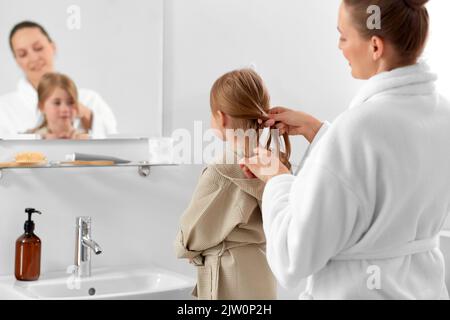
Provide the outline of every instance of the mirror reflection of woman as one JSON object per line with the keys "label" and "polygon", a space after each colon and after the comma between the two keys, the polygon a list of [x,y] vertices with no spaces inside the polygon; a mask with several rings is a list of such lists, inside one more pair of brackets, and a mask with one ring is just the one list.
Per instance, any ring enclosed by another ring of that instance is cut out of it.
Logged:
{"label": "mirror reflection of woman", "polygon": [[66,75],[54,73],[49,73],[42,77],[37,90],[39,100],[38,105],[39,109],[44,117],[43,123],[38,127],[28,132],[39,135],[43,139],[88,139],[89,137],[86,131],[78,129],[74,127],[74,121],[80,109],[78,98],[78,91],[74,82]]}
{"label": "mirror reflection of woman", "polygon": [[[56,52],[56,45],[47,32],[42,26],[34,22],[25,21],[18,24],[12,29],[9,39],[11,49],[18,65],[24,73],[25,77],[20,80],[15,91],[0,97],[0,103],[6,116],[1,120],[0,127],[6,120],[5,127],[13,128],[14,132],[8,134],[14,134],[26,132],[42,123],[42,114],[36,106],[38,99],[36,90],[41,79],[46,73],[54,72],[54,60]],[[92,90],[80,89],[79,94],[80,103],[77,115],[79,120],[76,127],[89,132],[93,138],[103,138],[108,135],[117,133],[117,125],[115,117],[110,108],[100,96]],[[4,133],[4,129],[0,131]]]}

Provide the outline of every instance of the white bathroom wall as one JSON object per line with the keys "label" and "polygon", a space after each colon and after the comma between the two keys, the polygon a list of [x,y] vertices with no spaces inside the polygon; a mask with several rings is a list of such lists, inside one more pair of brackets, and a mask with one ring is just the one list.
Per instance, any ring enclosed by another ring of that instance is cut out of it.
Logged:
{"label": "white bathroom wall", "polygon": [[425,56],[433,69],[439,72],[438,87],[442,93],[448,98],[450,98],[450,61],[448,57],[450,56],[450,42],[443,39],[448,39],[448,32],[450,25],[448,18],[448,15],[450,11],[450,1],[442,0],[429,1],[428,8],[431,19],[431,29],[429,41],[425,54]]}
{"label": "white bathroom wall", "polygon": [[274,1],[270,0],[192,0],[188,1],[176,0],[167,0],[165,4],[165,25],[164,100],[164,134],[169,134],[176,128],[185,127],[192,128],[193,121],[200,120],[209,125],[209,90],[214,80],[224,73],[233,69],[253,65],[266,81],[272,97],[272,104],[293,107],[315,114],[319,118],[331,120],[346,108],[359,83],[351,78],[348,65],[338,50],[337,14],[340,0],[329,0],[325,6],[321,1],[295,0]]}

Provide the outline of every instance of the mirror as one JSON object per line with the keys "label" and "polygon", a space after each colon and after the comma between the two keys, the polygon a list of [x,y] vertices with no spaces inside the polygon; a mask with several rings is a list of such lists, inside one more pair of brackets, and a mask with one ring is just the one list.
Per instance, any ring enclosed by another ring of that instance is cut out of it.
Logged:
{"label": "mirror", "polygon": [[[163,5],[163,0],[0,0],[0,58],[2,69],[0,73],[0,139],[92,139],[161,136],[162,131]],[[10,42],[10,34],[14,26],[25,21],[30,21],[19,25]]]}

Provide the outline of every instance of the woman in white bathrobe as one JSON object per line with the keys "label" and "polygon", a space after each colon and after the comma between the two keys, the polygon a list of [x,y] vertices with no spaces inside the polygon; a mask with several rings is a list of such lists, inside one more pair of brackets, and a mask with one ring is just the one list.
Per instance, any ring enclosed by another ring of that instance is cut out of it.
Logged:
{"label": "woman in white bathrobe", "polygon": [[[445,277],[444,259],[438,245],[438,235],[450,210],[450,103],[435,91],[436,77],[425,64],[416,62],[424,47],[428,28],[428,15],[424,5],[427,1],[397,0],[344,0],[339,13],[340,48],[351,66],[353,77],[368,80],[347,110],[331,124],[319,121],[310,115],[283,108],[275,108],[267,125],[277,127],[292,134],[303,134],[311,143],[302,167],[296,177],[276,161],[272,161],[272,172],[258,159],[264,155],[260,150],[258,156],[244,161],[246,171],[268,182],[263,195],[262,208],[269,265],[280,283],[287,287],[297,287],[302,279],[309,277],[307,288],[302,297],[320,299],[448,299]],[[365,30],[368,5],[379,5],[382,13],[382,30]]]}
{"label": "woman in white bathrobe", "polygon": [[[0,138],[25,132],[30,129],[36,128],[42,121],[42,116],[37,105],[38,100],[36,89],[43,75],[50,72],[54,72],[54,62],[56,47],[46,30],[40,25],[34,22],[25,21],[18,24],[12,29],[10,36],[10,46],[17,64],[25,74],[25,78],[19,80],[16,91],[0,96]],[[79,89],[79,98],[81,103],[78,126],[90,132],[90,136],[94,138],[105,138],[108,134],[117,134],[117,126],[115,116],[110,108],[98,93],[91,90]]]}

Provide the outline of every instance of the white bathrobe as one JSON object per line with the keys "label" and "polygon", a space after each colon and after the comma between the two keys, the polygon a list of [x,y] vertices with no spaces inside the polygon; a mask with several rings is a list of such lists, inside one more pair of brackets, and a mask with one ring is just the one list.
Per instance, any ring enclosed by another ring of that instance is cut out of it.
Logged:
{"label": "white bathrobe", "polygon": [[[25,133],[27,130],[36,128],[42,121],[42,117],[37,105],[38,101],[37,92],[27,80],[21,79],[18,84],[16,91],[0,96],[0,138],[5,137],[12,136],[19,133]],[[92,138],[104,138],[108,135],[117,133],[117,126],[116,119],[111,109],[101,97],[101,96],[92,90],[79,89],[79,101],[93,112],[93,125],[90,133]]]}
{"label": "white bathrobe", "polygon": [[443,256],[438,247],[438,235],[450,209],[450,104],[435,91],[435,77],[424,63],[379,74],[368,80],[348,110],[338,117],[332,125],[325,124],[316,137],[311,151],[298,175],[281,175],[269,181],[263,195],[263,212],[264,228],[267,240],[267,255],[272,271],[282,285],[288,287],[297,287],[301,280],[311,275],[307,290],[302,297],[321,299],[449,299],[445,284]]}

